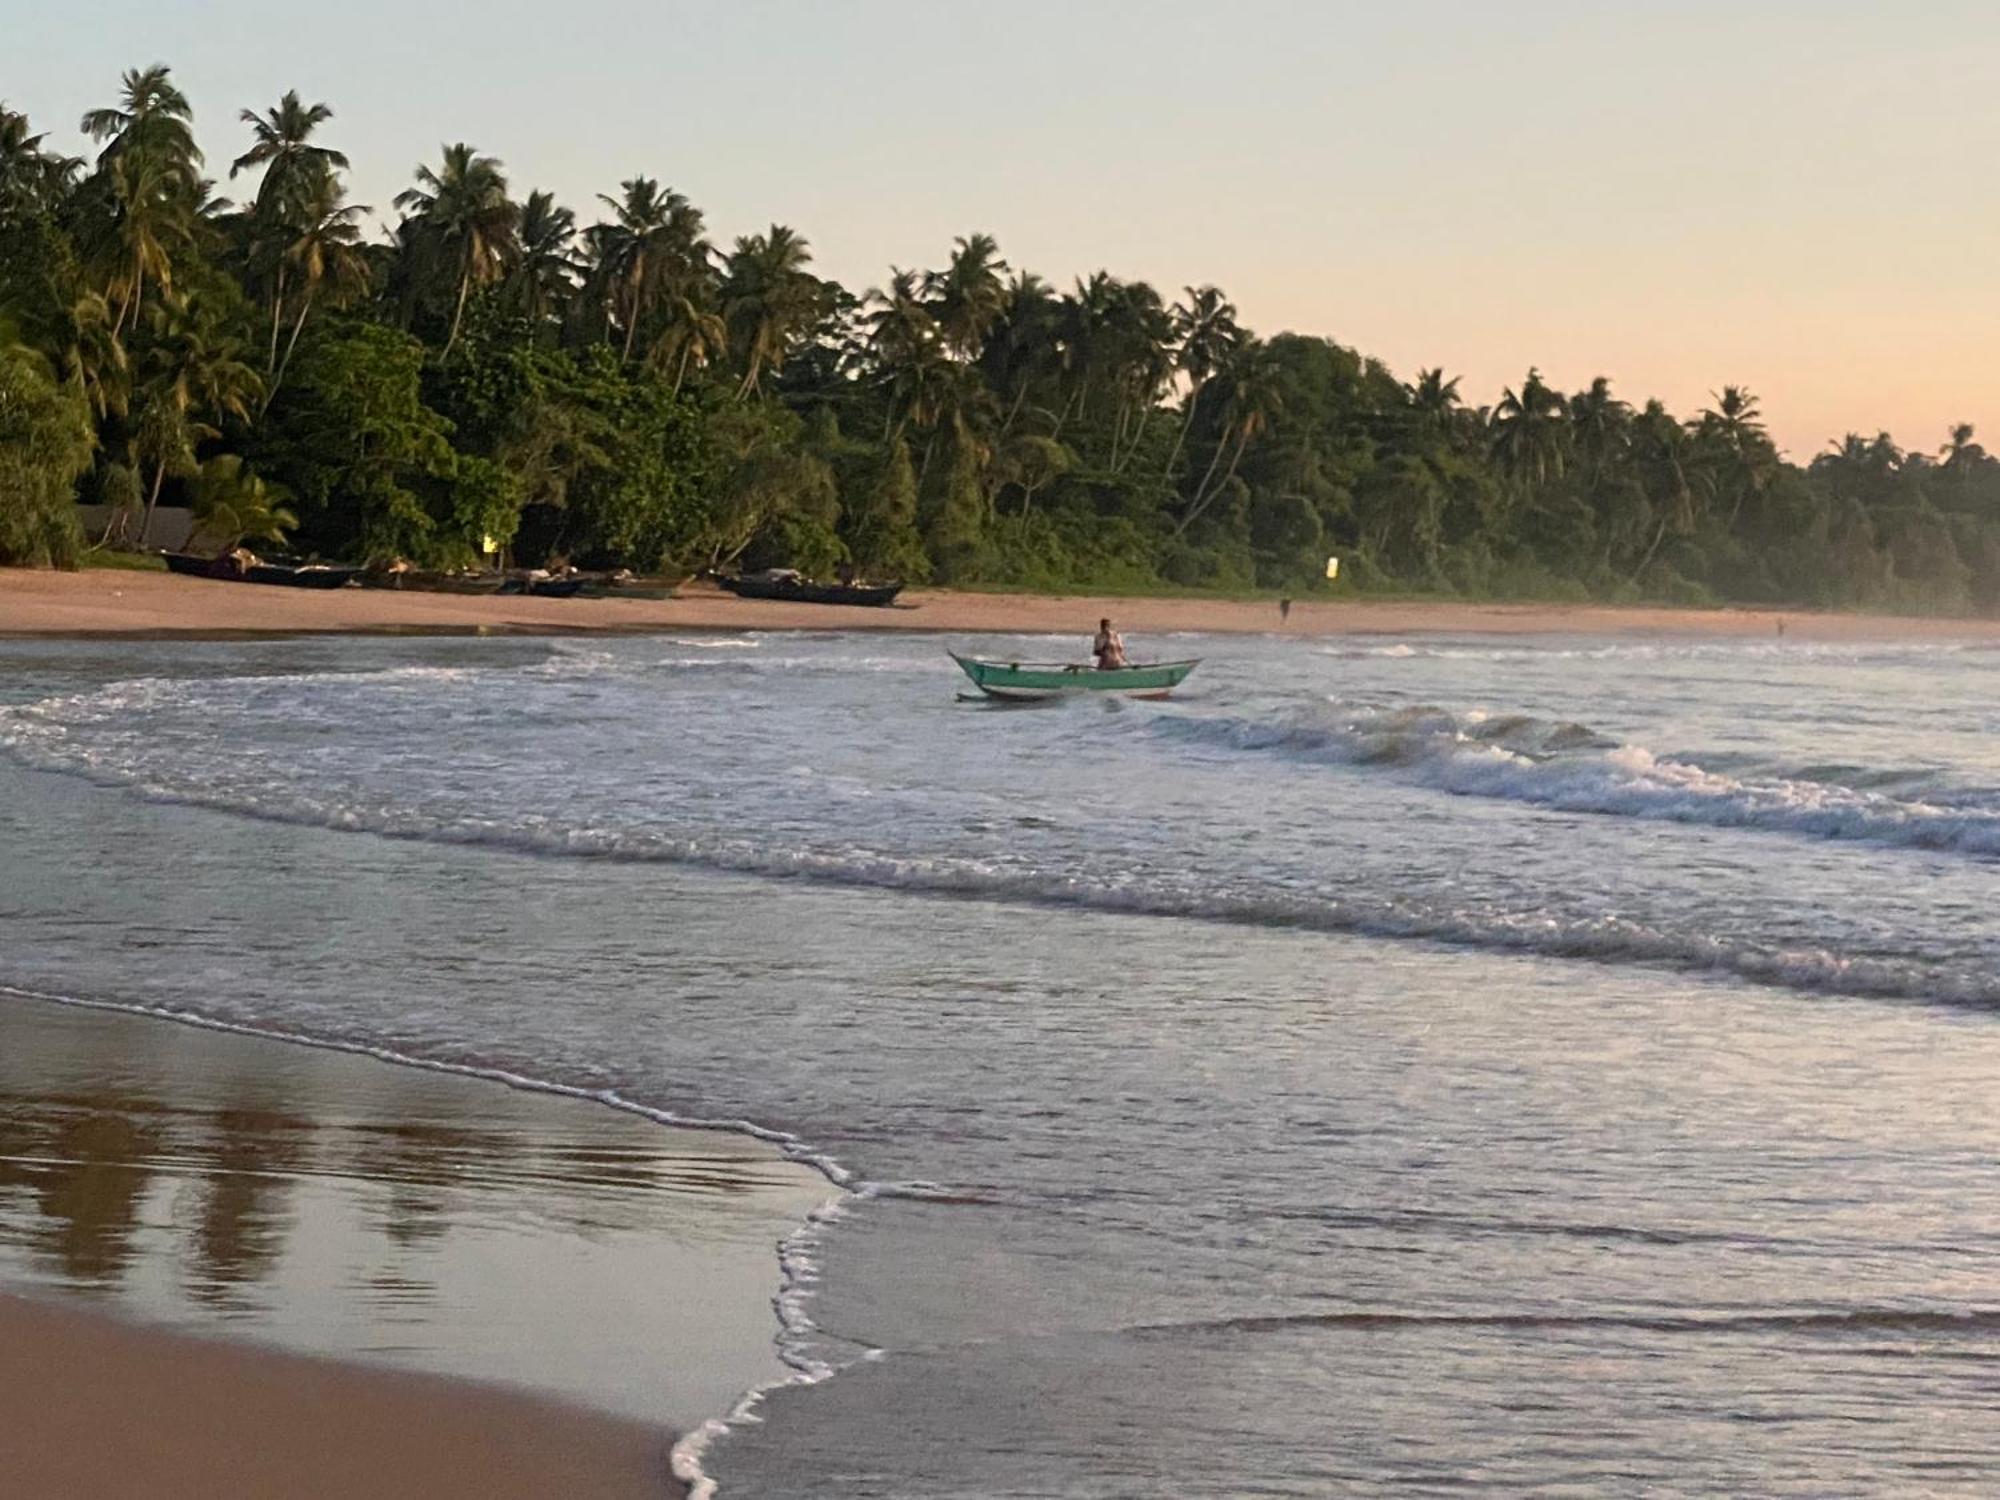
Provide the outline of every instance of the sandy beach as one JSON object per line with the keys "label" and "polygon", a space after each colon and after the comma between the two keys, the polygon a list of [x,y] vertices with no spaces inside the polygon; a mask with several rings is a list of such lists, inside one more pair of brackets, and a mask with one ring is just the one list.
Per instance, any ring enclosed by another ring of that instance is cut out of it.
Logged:
{"label": "sandy beach", "polygon": [[1330,635],[1597,634],[1639,637],[1773,637],[1813,640],[2000,639],[2000,620],[1892,616],[1769,610],[1391,601],[1298,601],[1283,618],[1275,602],[1203,598],[1130,598],[910,590],[892,609],[846,608],[742,600],[706,585],[690,584],[668,600],[467,596],[355,588],[332,591],[295,590],[127,571],[52,572],[0,570],[0,636],[181,634],[201,636],[302,632],[556,633],[614,631],[833,629],[1035,634],[1089,634],[1099,616],[1111,616],[1128,635],[1186,632]]}
{"label": "sandy beach", "polygon": [[653,1497],[681,1493],[669,1474],[668,1436],[659,1429],[488,1387],[311,1359],[134,1325],[78,1306],[0,1296],[0,1492],[40,1500],[115,1500],[141,1493],[153,1500],[474,1500],[547,1500],[551,1496]]}
{"label": "sandy beach", "polygon": [[740,1135],[671,1129],[601,1105],[320,1049],[0,993],[0,1410],[0,1493],[59,1500],[150,1494],[172,1497],[646,1495],[668,1494],[672,1437],[728,1410],[745,1388],[779,1378],[769,1301],[780,1275],[773,1246],[828,1192],[824,1180]]}

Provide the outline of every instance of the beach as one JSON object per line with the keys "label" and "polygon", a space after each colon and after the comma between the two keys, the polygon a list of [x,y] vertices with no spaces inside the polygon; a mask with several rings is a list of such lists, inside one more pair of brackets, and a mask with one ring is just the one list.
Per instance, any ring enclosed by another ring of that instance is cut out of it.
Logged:
{"label": "beach", "polygon": [[751,1388],[788,1374],[771,1350],[777,1243],[830,1191],[822,1178],[741,1135],[672,1129],[633,1113],[501,1083],[110,1010],[0,993],[0,1400],[15,1418],[0,1429],[0,1490],[50,1499],[123,1495],[135,1475],[161,1496],[669,1494],[671,1446]]}
{"label": "beach", "polygon": [[355,1367],[161,1331],[60,1303],[0,1296],[0,1492],[35,1500],[110,1500],[141,1493],[155,1500],[408,1500],[542,1500],[565,1494],[633,1500],[681,1493],[669,1474],[668,1438],[656,1429],[491,1388]]}
{"label": "beach", "polygon": [[1100,617],[1111,617],[1127,635],[1196,632],[1214,634],[1348,635],[1585,634],[1648,638],[1783,638],[1821,641],[2000,639],[2000,620],[1780,610],[1376,600],[1298,600],[1285,616],[1275,602],[1193,596],[1160,598],[909,590],[889,609],[746,601],[702,583],[685,584],[672,599],[498,597],[357,588],[323,591],[229,583],[136,571],[49,572],[0,570],[0,636],[179,634],[214,637],[292,632],[523,633],[529,634],[695,630],[839,630],[1090,635]]}

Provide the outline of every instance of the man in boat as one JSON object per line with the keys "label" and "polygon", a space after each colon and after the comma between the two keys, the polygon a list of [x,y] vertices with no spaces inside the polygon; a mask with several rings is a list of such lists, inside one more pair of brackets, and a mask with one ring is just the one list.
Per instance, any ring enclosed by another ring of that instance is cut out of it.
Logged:
{"label": "man in boat", "polygon": [[1127,666],[1122,638],[1112,626],[1111,619],[1101,617],[1099,629],[1093,641],[1092,650],[1098,670],[1117,670]]}

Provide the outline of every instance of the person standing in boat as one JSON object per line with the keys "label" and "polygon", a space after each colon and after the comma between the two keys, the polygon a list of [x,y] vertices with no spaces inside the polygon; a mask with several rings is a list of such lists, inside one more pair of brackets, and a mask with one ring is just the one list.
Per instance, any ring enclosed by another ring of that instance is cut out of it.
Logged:
{"label": "person standing in boat", "polygon": [[1093,641],[1092,650],[1098,670],[1117,670],[1127,666],[1124,644],[1120,635],[1113,627],[1110,619],[1106,617],[1100,620],[1099,629]]}

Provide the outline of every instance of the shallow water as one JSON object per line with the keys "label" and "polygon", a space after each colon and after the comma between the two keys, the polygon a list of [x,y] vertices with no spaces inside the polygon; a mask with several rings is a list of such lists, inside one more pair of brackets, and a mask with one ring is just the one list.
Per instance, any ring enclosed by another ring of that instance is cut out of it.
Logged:
{"label": "shallow water", "polygon": [[[809,1374],[706,1455],[726,1495],[1036,1495],[1502,1492],[1886,1493],[1991,1491],[2000,1323],[1994,854],[2000,853],[1999,654],[1933,646],[1815,647],[1756,642],[1174,640],[1208,661],[1176,703],[995,711],[959,705],[941,640],[749,636],[635,640],[0,646],[0,940],[0,982],[507,1069],[675,1113],[788,1131],[860,1189],[841,1219],[794,1245],[784,1353]],[[1046,657],[1053,643],[1023,639],[988,654]]]}
{"label": "shallow water", "polygon": [[785,1374],[769,1347],[770,1247],[828,1196],[825,1181],[742,1135],[678,1130],[588,1101],[106,1010],[0,995],[0,1285],[84,1297],[152,1324],[236,1336],[297,1352],[505,1384],[691,1432],[746,1388]]}

